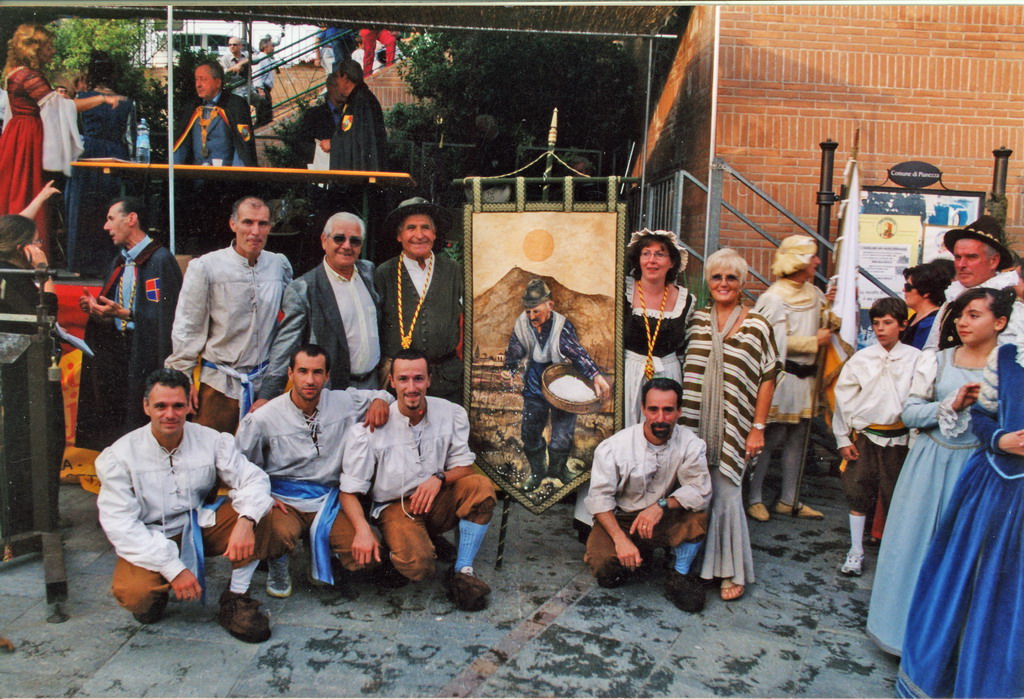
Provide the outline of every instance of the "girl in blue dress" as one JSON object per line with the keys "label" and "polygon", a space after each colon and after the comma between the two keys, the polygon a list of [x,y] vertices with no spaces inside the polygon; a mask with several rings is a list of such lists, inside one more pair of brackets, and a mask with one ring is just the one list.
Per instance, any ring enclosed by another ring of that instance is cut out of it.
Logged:
{"label": "girl in blue dress", "polygon": [[976,399],[986,362],[1007,322],[1007,317],[998,317],[990,307],[993,290],[975,289],[963,293],[954,304],[954,312],[964,345],[935,353],[926,350],[919,358],[910,394],[902,414],[904,425],[921,430],[906,459],[895,487],[878,559],[867,621],[867,634],[885,651],[900,656],[912,596],[925,554],[965,463],[979,444],[970,430],[970,407]]}
{"label": "girl in blue dress", "polygon": [[[1024,337],[993,351],[986,368],[978,400],[972,408],[972,430],[982,444],[966,464],[923,563],[911,606],[897,688],[900,697],[1024,697],[1024,518],[1024,399]],[[994,315],[1008,317],[1013,303],[1013,289],[988,291]]]}

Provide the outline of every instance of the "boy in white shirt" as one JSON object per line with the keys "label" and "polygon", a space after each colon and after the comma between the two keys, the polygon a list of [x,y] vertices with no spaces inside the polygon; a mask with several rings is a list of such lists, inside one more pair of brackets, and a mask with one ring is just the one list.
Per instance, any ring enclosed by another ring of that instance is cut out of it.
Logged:
{"label": "boy in white shirt", "polygon": [[841,479],[849,507],[851,546],[841,570],[844,575],[858,576],[862,574],[863,537],[867,512],[874,510],[876,494],[881,495],[883,513],[887,514],[893,491],[908,450],[908,430],[901,421],[902,406],[908,395],[920,350],[899,342],[901,331],[907,326],[908,314],[906,303],[898,298],[886,297],[873,302],[869,312],[877,343],[854,353],[841,370],[835,389],[835,409],[832,426],[842,458],[847,462]]}

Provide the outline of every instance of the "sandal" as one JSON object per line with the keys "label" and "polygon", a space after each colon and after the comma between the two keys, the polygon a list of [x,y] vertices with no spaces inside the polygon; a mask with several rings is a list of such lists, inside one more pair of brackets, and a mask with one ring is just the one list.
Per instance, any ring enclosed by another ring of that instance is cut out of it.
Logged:
{"label": "sandal", "polygon": [[733,601],[740,598],[744,594],[745,588],[743,585],[738,585],[727,579],[723,579],[721,586],[720,594],[722,601]]}

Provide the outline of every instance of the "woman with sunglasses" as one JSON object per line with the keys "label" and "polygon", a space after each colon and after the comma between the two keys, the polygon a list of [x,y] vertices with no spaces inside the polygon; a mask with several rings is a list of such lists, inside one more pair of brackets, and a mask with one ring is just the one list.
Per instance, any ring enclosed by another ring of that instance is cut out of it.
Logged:
{"label": "woman with sunglasses", "polygon": [[705,263],[705,274],[711,298],[710,305],[694,313],[683,368],[683,400],[682,423],[697,432],[707,445],[707,459],[712,479],[712,501],[701,578],[721,580],[721,598],[726,601],[738,599],[754,579],[752,555],[741,487],[747,464],[764,449],[764,424],[767,420],[776,382],[783,373],[772,328],[765,318],[745,307],[741,301],[741,292],[748,270],[747,262],[734,250],[726,248],[709,255]]}
{"label": "woman with sunglasses", "polygon": [[914,315],[900,339],[902,343],[923,349],[937,314],[945,300],[945,291],[952,280],[952,276],[938,260],[905,269],[903,275],[906,281],[904,288],[904,297],[908,307],[913,311]]}

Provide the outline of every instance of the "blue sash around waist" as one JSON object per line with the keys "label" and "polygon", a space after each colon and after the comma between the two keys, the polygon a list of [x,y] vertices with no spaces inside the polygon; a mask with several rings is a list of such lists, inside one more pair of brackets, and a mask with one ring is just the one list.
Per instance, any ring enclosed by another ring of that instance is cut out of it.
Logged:
{"label": "blue sash around waist", "polygon": [[270,477],[271,493],[282,497],[309,500],[327,496],[319,508],[310,528],[310,540],[312,552],[312,571],[314,579],[329,584],[334,583],[331,561],[331,552],[329,540],[330,533],[336,518],[341,510],[338,487],[331,487],[312,482],[274,477]]}

